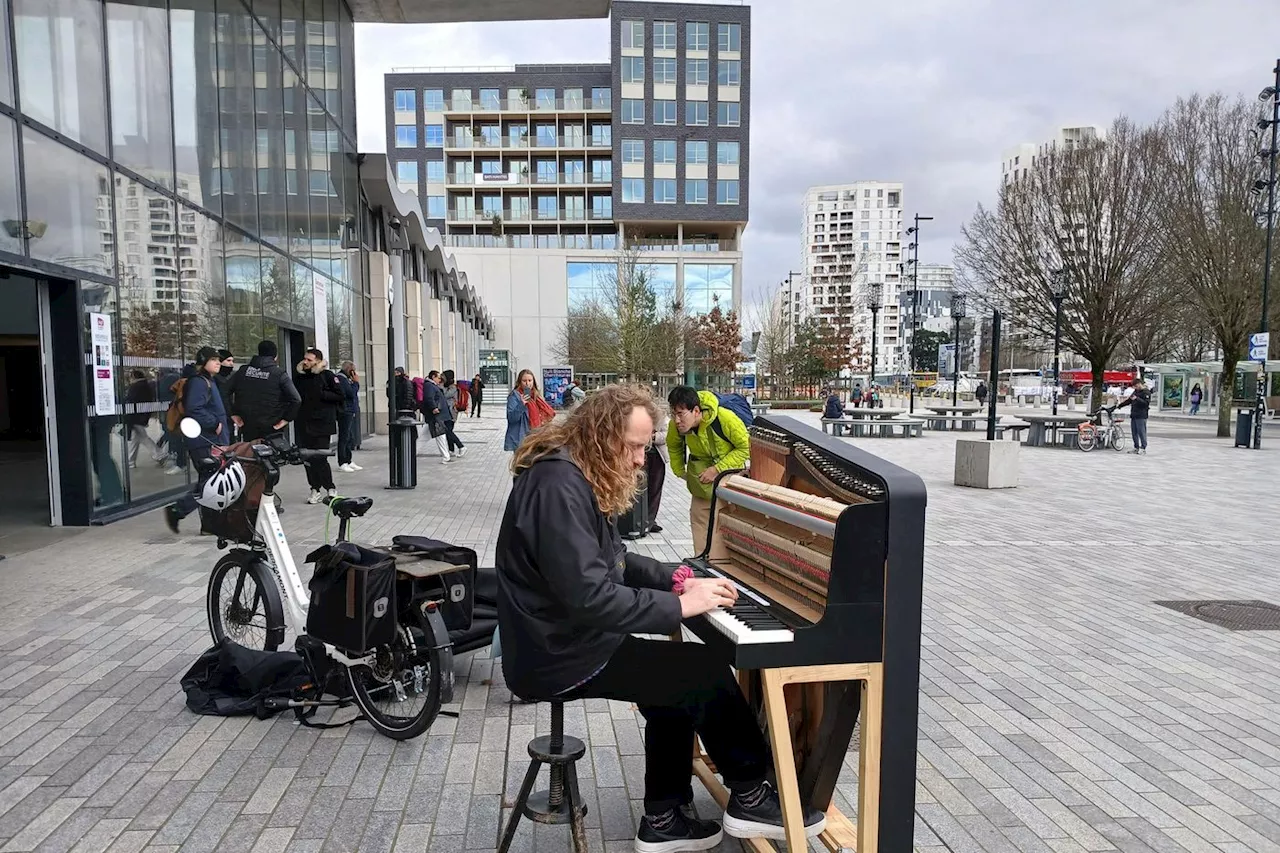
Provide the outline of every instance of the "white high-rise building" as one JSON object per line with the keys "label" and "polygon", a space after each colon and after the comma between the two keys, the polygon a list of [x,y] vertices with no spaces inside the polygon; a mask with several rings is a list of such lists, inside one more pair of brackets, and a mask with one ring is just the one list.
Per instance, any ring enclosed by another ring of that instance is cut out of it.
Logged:
{"label": "white high-rise building", "polygon": [[875,373],[879,376],[901,371],[899,322],[903,253],[902,182],[860,181],[855,183],[810,187],[804,199],[802,247],[804,279],[798,301],[799,321],[812,316],[835,324],[852,315],[855,341],[861,344],[862,353],[857,372],[865,373],[871,369],[872,313],[868,307],[869,286],[875,282],[883,285],[875,339],[876,358]]}
{"label": "white high-rise building", "polygon": [[1095,126],[1060,127],[1053,138],[1039,144],[1023,142],[1009,149],[1002,156],[1001,181],[1002,185],[1019,180],[1034,166],[1038,158],[1049,151],[1059,147],[1066,151],[1070,151],[1078,144],[1103,136],[1103,130]]}

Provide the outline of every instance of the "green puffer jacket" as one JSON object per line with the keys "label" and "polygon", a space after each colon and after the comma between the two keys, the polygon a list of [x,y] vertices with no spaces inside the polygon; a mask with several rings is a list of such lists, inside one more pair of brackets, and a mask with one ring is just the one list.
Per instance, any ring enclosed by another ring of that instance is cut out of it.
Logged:
{"label": "green puffer jacket", "polygon": [[[675,475],[684,479],[690,492],[694,497],[709,499],[712,493],[712,484],[700,482],[699,475],[713,465],[720,471],[745,468],[749,459],[749,435],[746,427],[735,412],[720,408],[716,395],[706,390],[698,392],[703,419],[695,430],[686,435],[680,435],[674,418],[670,419],[666,439],[671,465]],[[724,439],[713,429],[712,424],[717,419],[724,434]]]}

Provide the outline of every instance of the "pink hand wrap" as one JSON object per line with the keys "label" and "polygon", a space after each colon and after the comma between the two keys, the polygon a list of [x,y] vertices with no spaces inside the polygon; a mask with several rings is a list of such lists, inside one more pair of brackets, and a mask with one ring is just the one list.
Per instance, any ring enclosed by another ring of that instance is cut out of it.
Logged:
{"label": "pink hand wrap", "polygon": [[685,565],[683,565],[673,572],[672,579],[672,590],[675,594],[679,595],[683,594],[685,581],[692,579],[694,574],[691,568]]}

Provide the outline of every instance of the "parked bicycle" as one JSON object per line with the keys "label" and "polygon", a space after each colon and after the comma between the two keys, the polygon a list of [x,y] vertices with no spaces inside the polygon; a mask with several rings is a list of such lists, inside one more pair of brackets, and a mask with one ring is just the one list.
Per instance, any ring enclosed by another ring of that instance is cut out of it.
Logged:
{"label": "parked bicycle", "polygon": [[[394,625],[386,641],[366,646],[356,641],[344,647],[307,635],[310,595],[300,576],[273,501],[282,465],[297,465],[329,451],[298,449],[280,434],[250,446],[250,451],[216,448],[203,473],[202,522],[216,536],[219,549],[236,545],[215,564],[209,580],[206,603],[209,627],[215,643],[226,639],[247,647],[275,652],[284,642],[287,630],[295,634],[295,648],[307,659],[316,677],[311,690],[292,699],[278,700],[275,706],[312,714],[317,707],[349,705],[339,688],[339,698],[323,699],[334,665],[345,674],[351,697],[377,731],[394,739],[410,739],[427,730],[453,694],[452,649],[440,607],[445,596],[437,565],[423,567],[421,571],[383,568],[384,576],[394,572],[393,589],[383,596],[360,600],[360,615],[366,626],[385,618],[394,600]],[[373,504],[370,497],[337,498],[327,499],[329,511],[339,519],[336,549],[349,541],[351,519],[365,515]],[[262,478],[260,498],[254,508],[244,499],[249,476]],[[199,436],[199,424],[184,418],[181,431],[189,437]],[[361,566],[348,569],[360,577]],[[313,560],[326,548],[309,555]],[[340,561],[344,554],[330,551]]]}
{"label": "parked bicycle", "polygon": [[1091,420],[1079,425],[1077,439],[1078,448],[1084,452],[1090,452],[1096,447],[1110,447],[1117,452],[1123,451],[1127,438],[1121,426],[1122,421],[1114,414],[1116,406],[1103,406],[1090,415]]}

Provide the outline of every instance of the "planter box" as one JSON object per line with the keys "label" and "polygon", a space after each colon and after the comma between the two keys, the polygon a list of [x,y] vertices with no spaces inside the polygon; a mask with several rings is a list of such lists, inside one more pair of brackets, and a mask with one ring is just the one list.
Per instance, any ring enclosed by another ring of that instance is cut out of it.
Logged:
{"label": "planter box", "polygon": [[987,489],[1014,488],[1018,486],[1018,475],[1020,443],[1011,441],[988,441],[976,438],[960,438],[956,443],[954,477],[955,485],[967,487]]}

